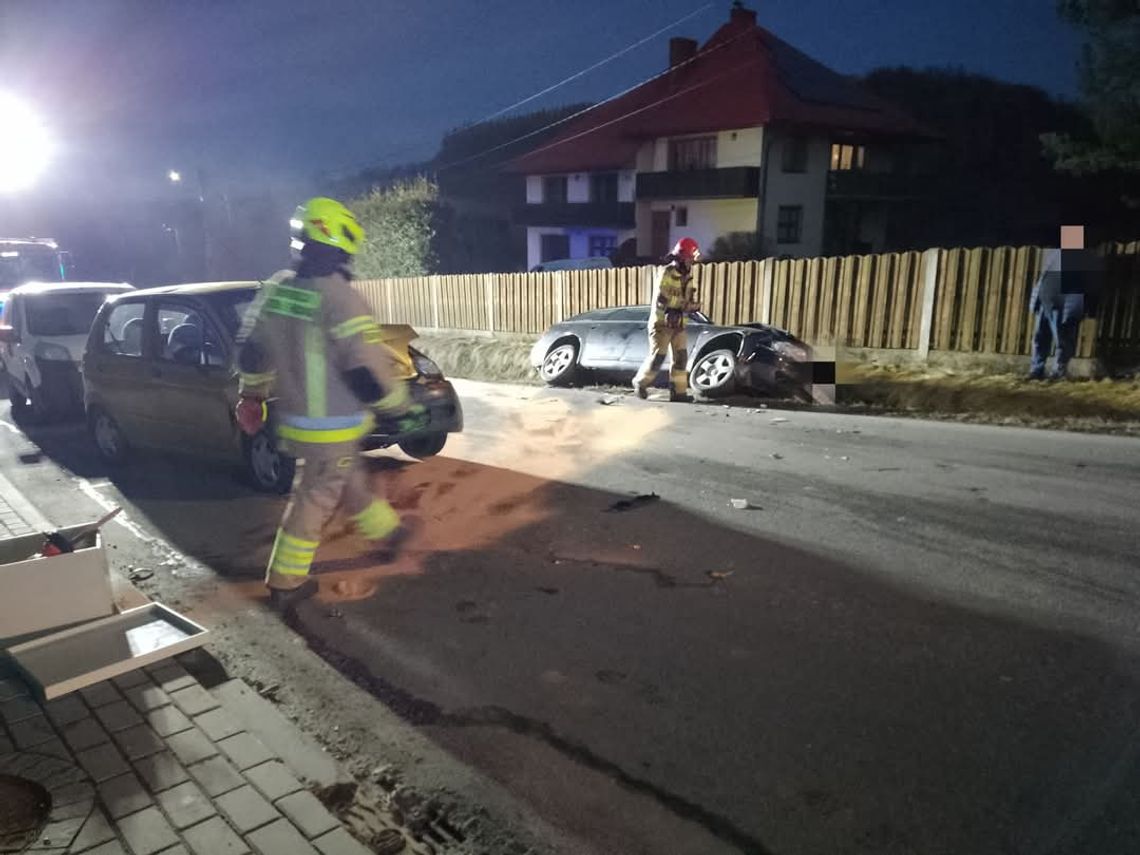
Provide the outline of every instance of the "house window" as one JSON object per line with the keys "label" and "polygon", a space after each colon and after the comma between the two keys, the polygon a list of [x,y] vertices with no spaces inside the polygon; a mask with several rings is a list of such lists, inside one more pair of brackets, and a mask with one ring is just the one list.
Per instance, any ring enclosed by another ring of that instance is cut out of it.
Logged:
{"label": "house window", "polygon": [[540,262],[563,260],[569,258],[570,254],[569,236],[565,234],[543,234],[540,238]]}
{"label": "house window", "polygon": [[808,157],[808,150],[807,139],[800,137],[793,137],[785,140],[782,155],[782,171],[786,173],[803,173],[807,171]]}
{"label": "house window", "polygon": [[618,199],[618,173],[598,173],[591,175],[590,201],[597,203],[616,203]]}
{"label": "house window", "polygon": [[714,136],[677,139],[669,141],[669,171],[684,171],[716,168],[717,138]]}
{"label": "house window", "polygon": [[563,204],[567,203],[568,197],[568,181],[567,176],[543,176],[543,202],[547,204]]}
{"label": "house window", "polygon": [[837,144],[832,144],[831,151],[831,160],[830,167],[831,171],[840,171],[863,170],[865,162],[865,147],[861,145]]}
{"label": "house window", "polygon": [[588,253],[589,257],[610,257],[616,249],[617,243],[616,235],[590,235],[588,243]]}
{"label": "house window", "polygon": [[777,231],[777,242],[781,244],[795,244],[801,242],[802,230],[803,206],[780,206],[778,210]]}
{"label": "house window", "polygon": [[688,226],[688,209],[684,206],[678,206],[675,210],[675,226],[684,228]]}

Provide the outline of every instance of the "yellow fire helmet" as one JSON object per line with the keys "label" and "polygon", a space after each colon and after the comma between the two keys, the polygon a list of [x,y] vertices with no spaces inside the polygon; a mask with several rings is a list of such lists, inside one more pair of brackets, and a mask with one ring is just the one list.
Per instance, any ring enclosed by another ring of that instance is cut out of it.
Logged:
{"label": "yellow fire helmet", "polygon": [[314,197],[298,207],[290,223],[294,241],[314,241],[340,249],[351,255],[358,253],[366,235],[352,212],[340,202],[326,197]]}

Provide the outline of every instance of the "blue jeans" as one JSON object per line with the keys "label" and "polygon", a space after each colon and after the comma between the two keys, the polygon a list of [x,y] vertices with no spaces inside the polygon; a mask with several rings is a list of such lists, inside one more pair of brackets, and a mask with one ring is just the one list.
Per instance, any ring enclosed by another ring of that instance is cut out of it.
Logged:
{"label": "blue jeans", "polygon": [[1078,297],[1066,297],[1063,306],[1042,307],[1037,311],[1035,332],[1033,337],[1030,375],[1036,377],[1044,376],[1046,364],[1051,350],[1055,347],[1055,363],[1052,376],[1061,377],[1065,375],[1068,363],[1075,353],[1079,326],[1083,313],[1083,301]]}

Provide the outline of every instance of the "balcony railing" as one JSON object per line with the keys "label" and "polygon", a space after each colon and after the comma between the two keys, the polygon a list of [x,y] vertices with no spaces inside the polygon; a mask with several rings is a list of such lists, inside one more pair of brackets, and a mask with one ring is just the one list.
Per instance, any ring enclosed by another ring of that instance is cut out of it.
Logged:
{"label": "balcony railing", "polygon": [[867,172],[856,170],[840,170],[828,172],[827,194],[830,199],[913,199],[925,195],[925,183],[922,177],[904,174]]}
{"label": "balcony railing", "polygon": [[526,204],[516,208],[514,218],[517,224],[527,226],[569,227],[606,227],[630,229],[635,225],[634,203],[603,202],[605,203],[572,203]]}
{"label": "balcony railing", "polygon": [[637,175],[636,197],[640,200],[738,198],[756,198],[759,192],[760,172],[759,167],[732,167],[728,168],[667,172],[641,173]]}

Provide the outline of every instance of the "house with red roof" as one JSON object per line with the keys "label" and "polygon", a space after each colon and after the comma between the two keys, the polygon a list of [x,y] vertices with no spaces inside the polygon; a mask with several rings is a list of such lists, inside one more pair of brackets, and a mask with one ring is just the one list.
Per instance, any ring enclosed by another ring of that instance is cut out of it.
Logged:
{"label": "house with red roof", "polygon": [[760,255],[811,256],[890,250],[922,190],[921,173],[933,135],[896,108],[797,50],[757,23],[756,12],[736,1],[727,22],[703,45],[685,37],[670,40],[669,67],[646,82],[567,121],[556,136],[512,161],[508,169],[526,176],[526,200],[515,212],[515,222],[527,228],[528,268],[547,260],[614,255],[661,258],[681,235],[696,237],[708,255],[720,239],[759,248]]}

